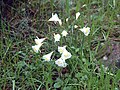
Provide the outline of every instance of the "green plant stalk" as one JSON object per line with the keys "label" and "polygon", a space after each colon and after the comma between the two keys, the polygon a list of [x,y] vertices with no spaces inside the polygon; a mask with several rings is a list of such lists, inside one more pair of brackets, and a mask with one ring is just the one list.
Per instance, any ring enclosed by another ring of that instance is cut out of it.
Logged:
{"label": "green plant stalk", "polygon": [[81,59],[82,59],[84,54],[83,51],[84,45],[84,41],[85,35],[83,33],[82,35],[83,39],[82,37],[81,49]]}
{"label": "green plant stalk", "polygon": [[13,85],[13,90],[15,90],[15,80],[12,81]]}
{"label": "green plant stalk", "polygon": [[67,37],[63,37],[65,43],[67,43],[66,40],[67,42],[66,38]]}
{"label": "green plant stalk", "polygon": [[54,0],[50,0],[50,5],[53,13],[54,8],[53,10],[54,3]]}
{"label": "green plant stalk", "polygon": [[70,0],[66,0],[66,10],[67,14],[66,12],[67,16],[70,16],[70,5],[69,4]]}
{"label": "green plant stalk", "polygon": [[10,48],[12,44],[13,43],[10,43],[5,53],[4,54],[3,58],[2,59],[2,64],[4,61],[4,59]]}

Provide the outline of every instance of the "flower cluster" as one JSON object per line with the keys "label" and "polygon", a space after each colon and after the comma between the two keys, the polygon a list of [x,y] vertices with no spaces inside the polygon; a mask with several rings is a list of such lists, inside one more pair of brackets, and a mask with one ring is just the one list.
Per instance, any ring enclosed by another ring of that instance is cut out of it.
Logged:
{"label": "flower cluster", "polygon": [[[66,46],[67,48],[67,45],[63,46],[58,46],[58,51],[61,55],[59,59],[55,60],[55,64],[59,66],[60,67],[66,67],[68,64],[67,65],[66,60],[71,58],[72,55],[71,54],[68,50],[67,52]],[[43,38],[39,39],[38,36],[35,40],[36,45],[32,46],[33,50],[37,53],[41,50],[39,50],[40,48],[43,44],[43,41],[47,38]],[[54,42],[59,42],[62,34],[62,37],[66,37],[68,34],[66,30],[63,30],[60,36],[60,34],[55,34],[54,32]],[[55,12],[55,14],[52,13],[52,17],[47,21],[53,21],[56,25],[57,21],[60,25],[61,27],[62,23],[61,18],[60,20],[58,16]],[[51,57],[54,52],[55,51],[51,51],[51,52],[45,55],[43,55],[42,59],[45,59],[43,60],[48,62],[51,61]],[[83,27],[82,29],[78,29],[83,32],[85,36],[88,36],[90,32],[90,28],[88,27]],[[76,15],[75,19],[77,20],[79,18],[80,14],[81,13],[77,12]],[[78,26],[76,25],[74,25],[74,28],[78,28]],[[66,22],[68,22],[69,18],[68,19],[67,17]]]}
{"label": "flower cluster", "polygon": [[[57,23],[58,21],[61,26],[62,24],[61,18],[60,20],[58,16],[55,12],[54,16],[52,12],[52,17],[47,21],[53,21],[56,25],[56,21]],[[82,27],[84,28],[78,30],[82,31],[85,35],[86,36],[88,36],[90,32],[90,28],[88,27]],[[77,12],[76,15],[75,19],[77,20],[79,18],[80,14],[80,12]],[[65,32],[64,31],[62,35],[65,36],[68,34]],[[74,25],[74,28],[78,28],[78,26],[76,25]],[[66,22],[68,22],[69,18],[68,19],[67,17]],[[59,36],[59,38],[60,38],[60,37]]]}
{"label": "flower cluster", "polygon": [[66,64],[65,60],[71,58],[72,54],[71,56],[71,53],[66,50],[66,46],[60,47],[59,45],[58,47],[58,51],[61,55],[61,57],[55,61],[55,65],[56,64],[61,67],[66,67],[67,66],[67,62]]}
{"label": "flower cluster", "polygon": [[[71,53],[66,50],[66,46],[60,47],[59,45],[58,47],[58,51],[61,55],[61,57],[55,61],[55,64],[61,67],[66,67],[68,64],[64,61],[67,59],[71,58],[72,54],[71,56]],[[38,45],[32,46],[32,47],[35,52],[38,53],[39,49],[43,43],[43,41],[46,39],[44,38],[39,39],[38,36],[36,40],[35,38],[35,43]],[[48,62],[51,61],[51,57],[54,51],[51,52],[45,55],[43,55],[42,59],[45,59],[43,60]],[[55,41],[60,41],[56,39],[55,39]],[[59,34],[58,37],[60,37]],[[57,37],[57,36],[56,35],[56,37]]]}

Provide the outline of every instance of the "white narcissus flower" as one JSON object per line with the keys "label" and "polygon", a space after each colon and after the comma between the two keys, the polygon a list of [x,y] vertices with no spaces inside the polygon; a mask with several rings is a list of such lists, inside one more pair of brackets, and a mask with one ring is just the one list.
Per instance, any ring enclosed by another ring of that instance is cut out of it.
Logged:
{"label": "white narcissus flower", "polygon": [[76,25],[74,25],[74,28],[78,28],[78,26]]}
{"label": "white narcissus flower", "polygon": [[61,35],[66,37],[67,33],[68,35],[67,31],[63,30],[61,34],[63,34]]}
{"label": "white narcissus flower", "polygon": [[38,45],[42,43],[46,38],[43,38],[39,39],[38,36],[36,40],[35,38],[35,43]]}
{"label": "white narcissus flower", "polygon": [[59,19],[57,14],[55,12],[54,16],[52,12],[52,17],[47,21],[54,21],[56,25],[56,22],[59,22],[60,25],[62,25],[62,23],[61,19]]}
{"label": "white narcissus flower", "polygon": [[47,21],[52,21],[56,22],[60,20],[58,17],[59,16],[55,13],[54,15],[52,12],[52,17]]}
{"label": "white narcissus flower", "polygon": [[32,48],[34,51],[34,52],[38,53],[39,49],[43,43],[40,43],[42,44],[32,46]]}
{"label": "white narcissus flower", "polygon": [[103,58],[103,60],[106,60],[104,61],[108,60],[108,58],[106,54]]}
{"label": "white narcissus flower", "polygon": [[66,50],[65,49],[61,56],[62,59],[65,60],[71,58],[72,54],[71,56],[71,53]]}
{"label": "white narcissus flower", "polygon": [[68,19],[70,18],[66,18],[66,22],[68,22]]}
{"label": "white narcissus flower", "polygon": [[66,67],[68,64],[65,62],[66,61],[61,58],[60,58],[56,60],[55,63],[56,64],[60,67]]}
{"label": "white narcissus flower", "polygon": [[89,36],[88,35],[90,32],[90,28],[88,27],[82,27],[84,28],[80,29],[85,35],[85,36]]}
{"label": "white narcissus flower", "polygon": [[55,34],[54,32],[54,36],[55,42],[58,41],[60,41],[61,36],[59,34]]}
{"label": "white narcissus flower", "polygon": [[82,6],[82,7],[86,7],[88,5],[85,4],[83,5]]}
{"label": "white narcissus flower", "polygon": [[43,56],[42,59],[44,59],[44,60],[49,62],[51,59],[51,57],[53,53],[53,51],[51,52],[50,53]]}
{"label": "white narcissus flower", "polygon": [[62,47],[58,46],[58,51],[61,55],[64,51],[65,49],[66,51],[66,45]]}
{"label": "white narcissus flower", "polygon": [[77,12],[76,15],[76,21],[80,15],[80,12]]}

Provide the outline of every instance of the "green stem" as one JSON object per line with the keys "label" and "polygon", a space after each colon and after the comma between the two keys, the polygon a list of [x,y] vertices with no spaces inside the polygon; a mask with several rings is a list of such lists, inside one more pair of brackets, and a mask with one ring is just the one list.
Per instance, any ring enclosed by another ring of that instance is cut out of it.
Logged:
{"label": "green stem", "polygon": [[15,80],[12,81],[13,85],[13,90],[15,90]]}
{"label": "green stem", "polygon": [[81,49],[81,60],[83,56],[83,52],[84,42],[84,34],[82,34],[83,39],[82,37]]}

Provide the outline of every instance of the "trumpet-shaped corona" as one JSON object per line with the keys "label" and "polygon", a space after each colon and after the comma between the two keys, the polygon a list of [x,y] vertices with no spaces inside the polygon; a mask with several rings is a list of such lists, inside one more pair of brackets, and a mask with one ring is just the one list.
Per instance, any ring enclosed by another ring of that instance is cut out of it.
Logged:
{"label": "trumpet-shaped corona", "polygon": [[59,45],[58,47],[58,51],[61,55],[64,51],[65,49],[66,51],[66,46],[60,47]]}
{"label": "trumpet-shaped corona", "polygon": [[65,60],[71,58],[72,54],[71,56],[71,53],[66,50],[65,49],[61,56],[62,59]]}
{"label": "trumpet-shaped corona", "polygon": [[85,36],[89,36],[88,35],[90,32],[90,28],[88,27],[82,27],[84,28],[80,29],[85,35]]}
{"label": "trumpet-shaped corona", "polygon": [[60,67],[66,67],[68,64],[65,62],[66,61],[61,58],[60,58],[56,60],[55,63],[57,65]]}

